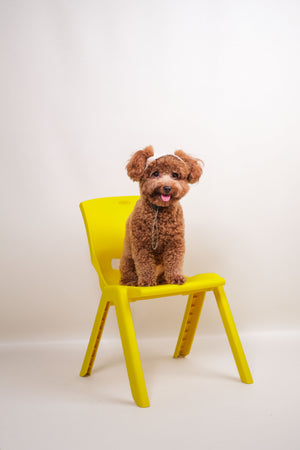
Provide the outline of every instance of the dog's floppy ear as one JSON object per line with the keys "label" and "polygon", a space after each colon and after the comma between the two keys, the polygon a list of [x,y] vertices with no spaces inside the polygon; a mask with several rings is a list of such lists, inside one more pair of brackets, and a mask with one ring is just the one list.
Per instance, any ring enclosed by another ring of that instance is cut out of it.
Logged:
{"label": "dog's floppy ear", "polygon": [[144,150],[140,150],[133,154],[126,167],[128,175],[133,181],[140,181],[146,167],[147,159],[152,156],[154,155],[153,147],[151,146],[147,146]]}
{"label": "dog's floppy ear", "polygon": [[201,164],[203,164],[203,161],[199,159],[186,154],[183,150],[178,150],[173,153],[180,158],[186,163],[189,168],[188,182],[192,184],[198,182],[202,174],[203,170]]}

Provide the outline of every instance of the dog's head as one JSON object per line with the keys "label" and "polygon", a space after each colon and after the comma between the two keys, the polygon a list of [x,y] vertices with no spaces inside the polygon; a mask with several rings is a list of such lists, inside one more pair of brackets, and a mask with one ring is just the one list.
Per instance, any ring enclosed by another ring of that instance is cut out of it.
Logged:
{"label": "dog's head", "polygon": [[134,181],[139,181],[141,196],[152,204],[159,206],[166,207],[179,200],[189,191],[189,184],[196,183],[199,179],[202,173],[201,161],[187,154],[181,150],[174,151],[174,155],[166,155],[153,159],[154,152],[152,146],[149,146],[135,153],[127,164],[127,172],[129,177]]}

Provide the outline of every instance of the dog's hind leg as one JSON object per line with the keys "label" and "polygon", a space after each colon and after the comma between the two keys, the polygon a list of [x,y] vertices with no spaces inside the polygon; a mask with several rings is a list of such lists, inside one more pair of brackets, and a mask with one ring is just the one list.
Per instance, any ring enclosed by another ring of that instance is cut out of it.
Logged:
{"label": "dog's hind leg", "polygon": [[120,270],[121,276],[120,283],[121,285],[136,286],[138,285],[138,277],[136,271],[135,264],[131,254],[130,244],[125,241],[124,249],[120,262]]}
{"label": "dog's hind leg", "polygon": [[138,285],[138,277],[137,275],[134,261],[132,257],[131,248],[128,236],[128,234],[126,234],[124,243],[124,247],[120,262],[120,270],[121,276],[120,283],[121,285],[136,286]]}
{"label": "dog's hind leg", "polygon": [[131,256],[127,256],[123,254],[120,263],[120,270],[121,276],[120,283],[121,285],[136,286],[138,285],[138,279],[137,275],[133,258]]}
{"label": "dog's hind leg", "polygon": [[124,258],[121,259],[120,266],[121,277],[120,284],[124,285],[133,286],[137,286],[138,284],[138,279],[136,271],[134,262],[132,258],[132,257],[126,259]]}

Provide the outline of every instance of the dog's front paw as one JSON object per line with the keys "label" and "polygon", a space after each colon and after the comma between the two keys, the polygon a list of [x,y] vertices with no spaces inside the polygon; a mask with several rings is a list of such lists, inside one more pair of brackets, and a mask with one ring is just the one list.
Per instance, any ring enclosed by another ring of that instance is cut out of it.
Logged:
{"label": "dog's front paw", "polygon": [[139,279],[138,284],[138,286],[144,287],[151,286],[155,286],[156,284],[155,280],[143,279]]}
{"label": "dog's front paw", "polygon": [[137,285],[143,287],[155,286],[157,284],[153,282],[152,284],[152,282],[150,283],[146,282],[142,282]]}
{"label": "dog's front paw", "polygon": [[126,286],[138,286],[138,282],[135,280],[120,280],[120,284]]}
{"label": "dog's front paw", "polygon": [[172,284],[182,285],[183,284],[186,282],[186,277],[182,276],[184,275],[179,274],[177,275],[176,275],[169,280],[169,283]]}

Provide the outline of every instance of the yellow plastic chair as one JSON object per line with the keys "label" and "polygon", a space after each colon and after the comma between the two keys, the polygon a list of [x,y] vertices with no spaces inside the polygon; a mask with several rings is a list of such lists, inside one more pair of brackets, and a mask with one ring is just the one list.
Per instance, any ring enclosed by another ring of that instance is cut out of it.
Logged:
{"label": "yellow plastic chair", "polygon": [[213,291],[242,382],[249,384],[253,381],[223,288],[225,280],[216,274],[201,274],[191,277],[182,285],[162,285],[150,287],[142,287],[120,286],[119,281],[120,277],[119,270],[113,269],[112,262],[121,257],[125,232],[125,223],[139,196],[132,196],[128,197],[115,197],[94,199],[82,202],[80,206],[86,227],[92,263],[98,274],[102,294],[88,346],[80,373],[81,376],[90,376],[110,305],[115,305],[118,324],[133,398],[139,407],[150,407],[130,308],[130,302],[140,300],[178,295],[188,295],[188,300],[174,355],[174,358],[187,356],[190,352],[204,300],[206,292]]}

